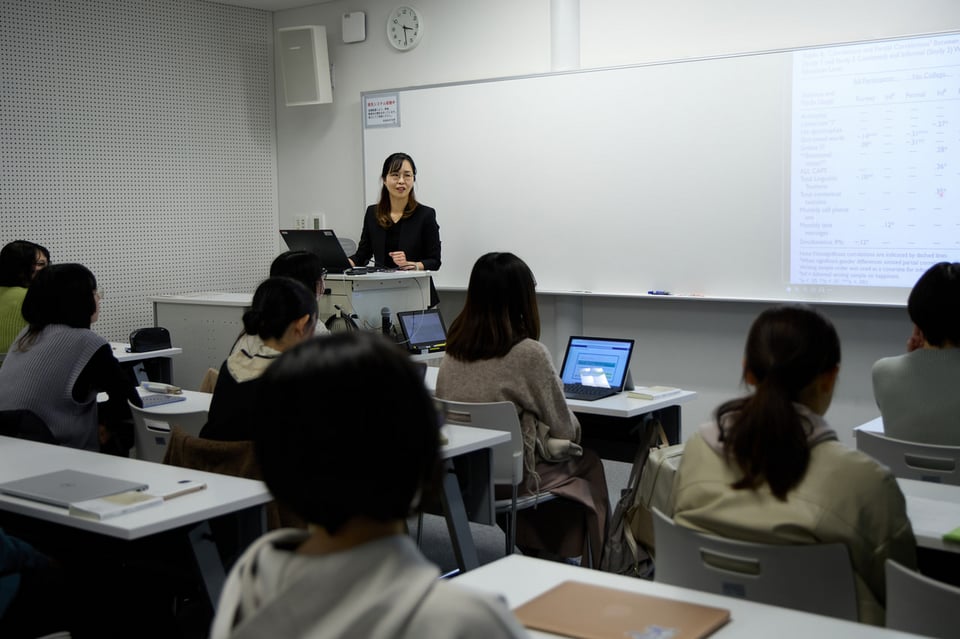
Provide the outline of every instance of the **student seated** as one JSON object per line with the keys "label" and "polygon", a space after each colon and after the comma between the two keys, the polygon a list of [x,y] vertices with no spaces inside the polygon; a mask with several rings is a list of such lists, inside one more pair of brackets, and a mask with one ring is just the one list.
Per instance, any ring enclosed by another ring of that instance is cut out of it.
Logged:
{"label": "student seated", "polygon": [[[809,307],[792,305],[771,308],[758,315],[748,334],[743,363],[743,380],[754,389],[751,395],[723,403],[716,409],[716,420],[702,426],[687,442],[673,487],[674,519],[680,525],[724,537],[762,543],[787,544],[844,543],[848,548],[856,580],[860,621],[882,625],[885,595],[884,562],[888,557],[913,568],[916,564],[915,542],[901,491],[890,472],[867,455],[842,445],[823,417],[830,404],[839,369],[840,343],[833,325],[823,316]],[[799,587],[815,588],[817,584],[803,584]]]}
{"label": "student seated", "polygon": [[513,253],[488,253],[477,260],[470,276],[465,306],[448,331],[446,353],[438,374],[436,397],[448,400],[466,402],[512,401],[519,414],[524,442],[524,477],[520,495],[549,491],[564,497],[518,513],[517,544],[525,553],[577,557],[586,565],[588,552],[599,562],[610,505],[602,463],[596,453],[580,448],[580,424],[567,405],[562,385],[547,348],[539,342],[540,328],[534,277],[528,266]]}
{"label": "student seated", "polygon": [[406,356],[375,333],[349,332],[312,339],[285,352],[262,376],[258,391],[255,447],[265,482],[276,499],[311,523],[309,530],[283,529],[269,533],[253,544],[235,564],[224,587],[211,633],[211,639],[272,637],[321,639],[338,637],[391,638],[491,638],[527,636],[503,603],[439,579],[439,569],[422,556],[405,531],[405,519],[418,510],[422,495],[432,490],[440,472],[438,417],[418,371]]}
{"label": "student seated", "polygon": [[17,240],[6,244],[0,252],[0,354],[6,353],[14,340],[27,323],[20,312],[27,289],[39,270],[47,266],[49,259],[49,252],[43,247],[28,241]]}
{"label": "student seated", "polygon": [[254,294],[251,308],[242,315],[245,333],[221,367],[214,390],[207,421],[199,435],[204,438],[226,441],[243,441],[252,439],[252,427],[251,412],[254,407],[256,383],[268,366],[286,350],[312,336],[317,318],[316,296],[299,282],[287,277],[271,277],[260,284]]}
{"label": "student seated", "polygon": [[959,446],[960,442],[960,395],[957,391],[957,381],[960,377],[960,263],[941,262],[928,269],[919,279],[909,295],[907,309],[914,328],[908,341],[906,354],[881,359],[875,363],[872,373],[874,394],[883,419],[885,436],[920,443]]}
{"label": "student seated", "polygon": [[[326,272],[318,255],[309,251],[297,250],[291,250],[280,254],[272,262],[270,268],[270,277],[289,277],[300,282],[310,290],[315,291],[318,301],[325,291],[325,283],[324,279]],[[315,335],[321,335],[329,332],[323,322],[318,320],[315,326]]]}
{"label": "student seated", "polygon": [[[100,298],[95,278],[87,268],[78,264],[61,264],[47,267],[39,272],[28,290],[23,302],[22,313],[28,324],[15,340],[0,369],[0,410],[27,409],[39,417],[61,445],[90,450],[109,449],[113,452],[124,452],[113,445],[122,425],[130,432],[123,438],[132,440],[132,430],[128,423],[120,424],[131,417],[127,400],[138,406],[142,405],[133,380],[121,367],[107,341],[89,328],[99,318]],[[102,407],[97,406],[97,392],[107,392],[110,400]]]}

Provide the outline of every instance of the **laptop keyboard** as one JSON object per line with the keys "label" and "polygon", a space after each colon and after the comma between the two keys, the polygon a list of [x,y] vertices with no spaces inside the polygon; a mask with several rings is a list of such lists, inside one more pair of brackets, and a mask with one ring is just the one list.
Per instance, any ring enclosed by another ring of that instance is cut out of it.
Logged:
{"label": "laptop keyboard", "polygon": [[564,384],[564,394],[567,399],[572,399],[588,401],[592,401],[615,395],[618,391],[612,388],[603,387],[585,386],[581,384]]}
{"label": "laptop keyboard", "polygon": [[176,402],[185,401],[186,399],[185,395],[162,394],[151,394],[147,395],[142,395],[141,398],[144,408],[149,408]]}

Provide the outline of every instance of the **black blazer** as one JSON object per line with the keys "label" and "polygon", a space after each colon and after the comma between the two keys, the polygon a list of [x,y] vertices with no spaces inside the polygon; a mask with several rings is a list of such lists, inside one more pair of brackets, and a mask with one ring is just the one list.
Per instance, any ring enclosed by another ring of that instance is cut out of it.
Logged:
{"label": "black blazer", "polygon": [[[405,252],[408,261],[423,263],[425,270],[438,270],[441,265],[441,245],[435,209],[419,203],[412,215],[395,223],[400,233],[399,249]],[[361,236],[356,253],[350,257],[356,266],[366,265],[372,256],[377,267],[394,268],[394,264],[387,254],[386,245],[387,230],[381,227],[376,220],[376,204],[366,208]],[[439,301],[431,277],[431,306],[435,306]]]}

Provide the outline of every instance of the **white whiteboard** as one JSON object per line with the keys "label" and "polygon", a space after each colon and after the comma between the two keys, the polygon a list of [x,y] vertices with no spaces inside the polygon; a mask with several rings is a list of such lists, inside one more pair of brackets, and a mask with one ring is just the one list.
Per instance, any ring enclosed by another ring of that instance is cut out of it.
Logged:
{"label": "white whiteboard", "polygon": [[[800,285],[790,282],[791,137],[795,52],[780,52],[371,92],[363,96],[396,94],[398,126],[363,128],[364,182],[369,204],[377,200],[382,159],[395,151],[409,152],[418,164],[417,198],[437,209],[443,246],[443,266],[435,278],[438,288],[465,288],[474,260],[487,251],[513,251],[530,264],[541,291],[641,296],[654,289],[681,295],[769,300],[796,299],[858,303],[903,303],[909,288]],[[956,251],[960,256],[960,224],[956,224]],[[960,116],[950,126],[960,128]]]}

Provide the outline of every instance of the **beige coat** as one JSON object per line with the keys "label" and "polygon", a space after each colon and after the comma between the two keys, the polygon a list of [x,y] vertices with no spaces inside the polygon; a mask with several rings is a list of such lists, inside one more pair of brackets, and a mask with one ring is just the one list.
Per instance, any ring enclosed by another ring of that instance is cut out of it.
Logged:
{"label": "beige coat", "polygon": [[709,446],[701,433],[696,433],[686,444],[684,455],[675,480],[673,493],[674,517],[678,524],[722,536],[754,542],[807,544],[841,542],[848,547],[857,582],[859,617],[862,622],[882,625],[884,621],[883,603],[885,599],[884,561],[891,558],[909,567],[916,566],[916,547],[903,496],[893,476],[871,458],[836,441],[827,441],[813,446],[807,472],[800,485],[790,492],[786,501],[777,500],[765,485],[757,490],[735,490],[730,486],[742,476],[736,466],[728,464],[721,455]]}

